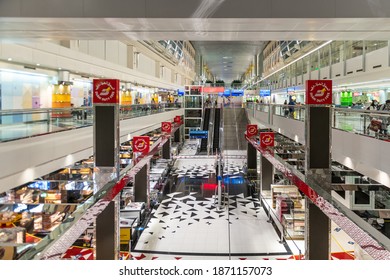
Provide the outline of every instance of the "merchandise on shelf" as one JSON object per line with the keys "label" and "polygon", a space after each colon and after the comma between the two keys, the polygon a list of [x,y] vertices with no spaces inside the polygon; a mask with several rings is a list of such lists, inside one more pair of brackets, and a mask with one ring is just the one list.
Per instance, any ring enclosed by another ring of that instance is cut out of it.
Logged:
{"label": "merchandise on shelf", "polygon": [[282,218],[282,224],[284,228],[285,232],[284,235],[286,239],[289,239],[300,240],[304,239],[305,227],[305,214],[304,209],[292,209],[291,213],[289,214],[284,214]]}
{"label": "merchandise on shelf", "polygon": [[276,199],[279,195],[286,194],[294,203],[294,208],[298,208],[302,207],[302,198],[297,187],[293,185],[271,185],[272,206],[274,209],[276,206]]}

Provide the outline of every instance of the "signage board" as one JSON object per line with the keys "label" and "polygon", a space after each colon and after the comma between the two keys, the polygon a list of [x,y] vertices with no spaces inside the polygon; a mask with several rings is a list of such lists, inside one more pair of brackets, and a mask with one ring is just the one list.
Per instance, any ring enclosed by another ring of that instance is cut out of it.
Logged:
{"label": "signage board", "polygon": [[246,133],[248,137],[251,137],[257,135],[258,131],[258,128],[256,124],[248,124],[247,127]]}
{"label": "signage board", "polygon": [[208,131],[194,130],[190,130],[189,135],[191,139],[199,139],[208,138]]}
{"label": "signage board", "polygon": [[93,82],[93,103],[96,104],[118,104],[119,102],[119,91],[120,85],[119,80],[115,79],[94,79]]}
{"label": "signage board", "polygon": [[161,131],[165,133],[171,133],[172,129],[172,125],[171,122],[162,122],[161,127]]}
{"label": "signage board", "polygon": [[262,97],[266,97],[271,95],[271,90],[266,90],[262,89],[264,90],[260,90],[260,96]]}
{"label": "signage board", "polygon": [[306,83],[306,104],[323,105],[328,105],[332,104],[332,80],[307,80]]}
{"label": "signage board", "polygon": [[132,142],[132,146],[133,152],[138,152],[144,154],[148,154],[150,149],[150,140],[149,136],[134,136]]}
{"label": "signage board", "polygon": [[181,116],[175,116],[174,118],[174,122],[180,125],[182,124],[182,121]]}
{"label": "signage board", "polygon": [[259,136],[260,142],[260,147],[264,148],[272,146],[271,147],[275,146],[274,145],[274,132],[260,132],[260,138]]}

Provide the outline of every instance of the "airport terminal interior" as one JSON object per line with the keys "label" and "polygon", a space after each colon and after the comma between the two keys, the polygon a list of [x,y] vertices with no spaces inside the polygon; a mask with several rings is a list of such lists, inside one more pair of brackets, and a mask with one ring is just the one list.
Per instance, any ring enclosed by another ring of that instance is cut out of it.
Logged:
{"label": "airport terminal interior", "polygon": [[249,0],[206,0],[188,1],[164,0],[164,8],[158,0],[126,1],[8,1],[0,1],[0,260],[341,260],[390,260],[390,73],[390,6],[384,1],[325,1]]}

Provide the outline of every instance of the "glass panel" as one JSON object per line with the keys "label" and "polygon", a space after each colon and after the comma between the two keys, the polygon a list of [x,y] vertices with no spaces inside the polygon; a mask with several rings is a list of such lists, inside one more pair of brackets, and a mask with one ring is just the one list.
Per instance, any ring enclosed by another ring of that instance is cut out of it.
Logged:
{"label": "glass panel", "polygon": [[202,116],[202,111],[200,110],[186,110],[185,113],[185,117],[187,118],[196,117],[201,118]]}
{"label": "glass panel", "polygon": [[[93,109],[90,107],[80,107],[78,108],[73,107],[57,109],[53,108],[49,109],[12,110],[0,110],[0,142],[8,141],[45,134],[80,128],[93,125]],[[162,104],[149,104],[120,106],[120,120],[138,117],[163,112],[167,110],[176,110],[182,106],[178,103],[173,103],[168,105]]]}
{"label": "glass panel", "polygon": [[342,41],[335,41],[331,43],[332,62],[332,64],[335,64],[340,62],[343,61],[344,51],[344,42]]}
{"label": "glass panel", "polygon": [[318,53],[317,51],[315,52],[310,55],[311,71],[319,70],[319,62],[318,57]]}
{"label": "glass panel", "polygon": [[346,59],[350,59],[359,56],[361,56],[363,52],[363,41],[346,41]]}
{"label": "glass panel", "polygon": [[200,127],[201,125],[201,119],[186,119],[185,122],[185,126],[188,127]]}
{"label": "glass panel", "polygon": [[319,50],[320,52],[320,64],[321,68],[328,66],[329,66],[329,54],[330,46],[328,45]]}
{"label": "glass panel", "polygon": [[309,65],[309,56],[307,56],[303,58],[303,74],[307,74],[308,73]]}
{"label": "glass panel", "polygon": [[202,97],[200,96],[185,96],[185,104],[186,108],[202,108]]}
{"label": "glass panel", "polygon": [[387,47],[388,43],[388,41],[367,41],[365,42],[366,48],[366,53],[368,53],[382,48]]}
{"label": "glass panel", "polygon": [[300,60],[295,63],[296,65],[296,77],[298,77],[302,75],[303,71],[303,61],[302,59]]}

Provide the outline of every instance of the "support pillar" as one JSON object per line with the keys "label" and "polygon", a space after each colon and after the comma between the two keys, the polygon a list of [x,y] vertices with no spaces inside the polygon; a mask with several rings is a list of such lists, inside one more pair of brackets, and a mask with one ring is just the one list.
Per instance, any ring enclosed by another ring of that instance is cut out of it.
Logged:
{"label": "support pillar", "polygon": [[115,219],[117,211],[118,211],[114,201],[111,201],[106,208],[96,219],[96,227],[95,231],[96,235],[96,260],[115,260],[119,259],[115,257],[117,254],[116,240],[119,233],[115,224]]}
{"label": "support pillar", "polygon": [[271,190],[271,184],[273,184],[274,168],[273,166],[264,156],[260,155],[260,169],[261,167],[260,174],[260,181],[261,191],[266,190]]}
{"label": "support pillar", "polygon": [[163,146],[162,149],[162,158],[165,159],[171,159],[171,141],[169,138]]}
{"label": "support pillar", "polygon": [[330,220],[310,199],[306,197],[305,200],[305,206],[306,212],[305,221],[305,245],[306,251],[305,260],[330,260]]}
{"label": "support pillar", "polygon": [[134,177],[134,198],[135,202],[145,202],[147,205],[148,199],[148,189],[149,191],[148,182],[148,164],[145,164],[140,170]]}
{"label": "support pillar", "polygon": [[257,151],[248,141],[247,144],[247,174],[248,178],[252,178],[257,179]]}
{"label": "support pillar", "polygon": [[[305,171],[306,183],[310,186],[316,186],[321,188],[330,193],[331,191],[331,112],[330,105],[332,102],[332,81],[328,80],[306,81],[306,98],[308,106],[305,111],[306,116],[305,129]],[[305,240],[305,259],[310,260],[330,260],[330,234],[331,226],[330,219],[306,196]],[[322,92],[320,96],[319,92]]]}
{"label": "support pillar", "polygon": [[[95,194],[110,181],[118,179],[119,173],[119,150],[120,146],[119,137],[119,80],[94,80],[93,87],[94,128],[94,158],[96,170],[94,177],[95,182],[94,191]],[[107,207],[96,219],[95,227],[96,239],[96,260],[115,260],[119,259],[119,206],[118,197],[109,203]]]}
{"label": "support pillar", "polygon": [[174,133],[174,142],[180,143],[181,141],[181,128],[179,127]]}

